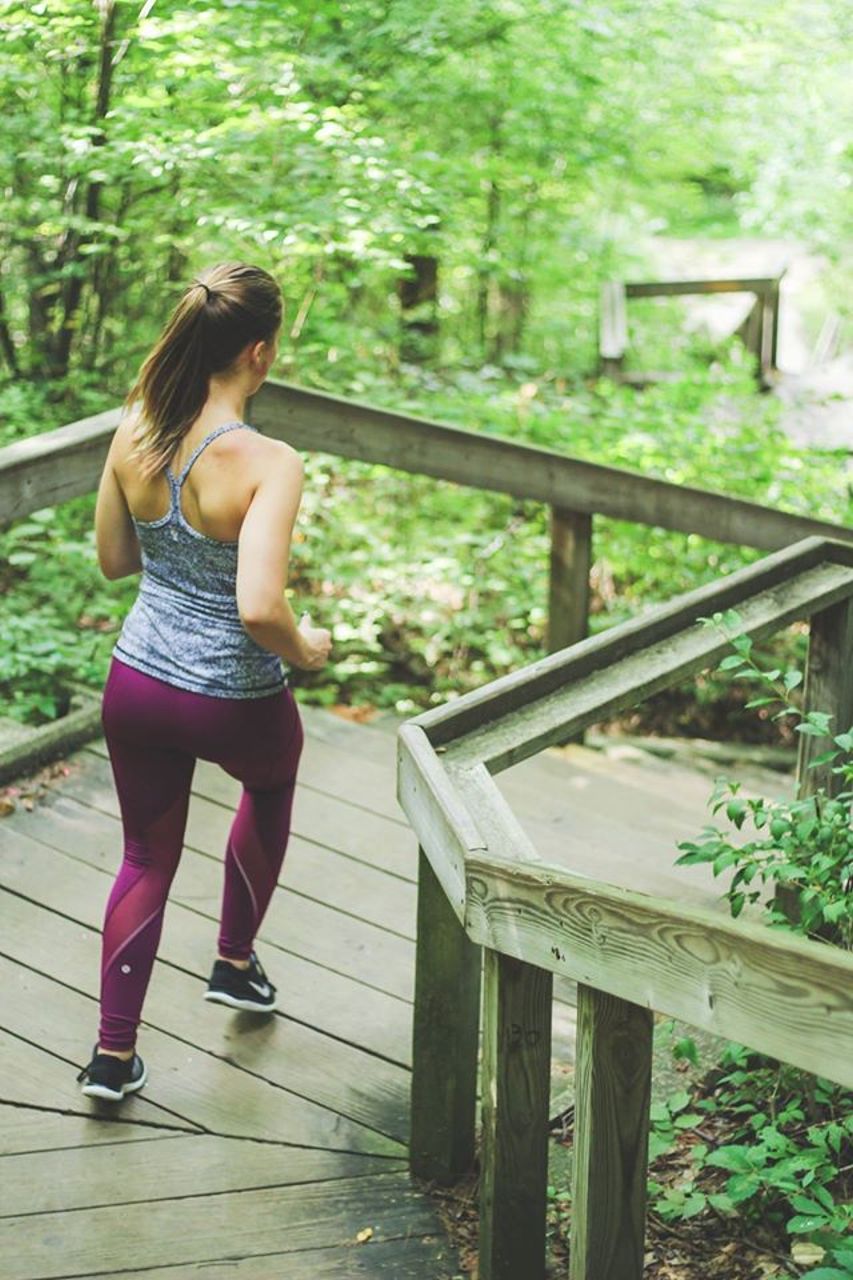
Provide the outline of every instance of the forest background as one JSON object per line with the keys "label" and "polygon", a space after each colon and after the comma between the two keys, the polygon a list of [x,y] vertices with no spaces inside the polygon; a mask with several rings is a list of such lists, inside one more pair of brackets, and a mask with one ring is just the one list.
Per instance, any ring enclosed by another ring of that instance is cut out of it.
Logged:
{"label": "forest background", "polygon": [[[287,309],[276,376],[332,392],[849,524],[852,507],[843,454],[797,447],[783,431],[777,397],[757,394],[749,358],[737,342],[713,346],[675,301],[632,304],[632,356],[638,367],[679,369],[681,379],[639,392],[596,376],[597,291],[605,278],[648,276],[675,239],[718,245],[721,268],[731,238],[755,237],[796,245],[824,265],[804,300],[804,326],[814,342],[828,314],[848,333],[851,307],[849,9],[819,0],[758,0],[747,9],[733,0],[491,0],[207,0],[44,0],[26,4],[0,0],[0,445],[119,404],[176,299],[196,271],[218,259],[247,259],[272,270],[284,289]],[[311,454],[293,559],[293,601],[335,632],[334,662],[319,676],[304,677],[302,697],[413,713],[544,653],[548,516],[540,505]],[[138,577],[107,583],[96,566],[92,495],[34,515],[0,534],[0,713],[37,725],[66,711],[73,681],[101,687],[117,630],[138,589]],[[749,561],[756,552],[603,519],[596,521],[592,627],[598,628]],[[712,674],[649,711],[652,726],[691,732],[760,732]],[[415,295],[436,272],[437,304],[410,305]]]}

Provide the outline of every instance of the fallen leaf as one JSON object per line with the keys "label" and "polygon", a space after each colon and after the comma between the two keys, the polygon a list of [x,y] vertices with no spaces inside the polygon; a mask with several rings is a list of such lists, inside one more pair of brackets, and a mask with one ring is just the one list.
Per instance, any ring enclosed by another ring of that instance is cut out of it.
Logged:
{"label": "fallen leaf", "polygon": [[359,723],[365,723],[373,719],[376,714],[376,708],[369,705],[364,705],[354,706],[346,704],[333,704],[330,709],[337,715],[342,718]]}
{"label": "fallen leaf", "polygon": [[821,1262],[825,1256],[825,1251],[820,1245],[810,1242],[801,1241],[791,1244],[791,1257],[798,1266],[810,1266]]}
{"label": "fallen leaf", "polygon": [[0,816],[6,816],[14,812],[16,808],[15,802],[11,798],[3,796],[5,797],[0,797]]}
{"label": "fallen leaf", "polygon": [[374,1233],[372,1227],[366,1227],[358,1232],[356,1235],[356,1242],[363,1243],[371,1239]]}

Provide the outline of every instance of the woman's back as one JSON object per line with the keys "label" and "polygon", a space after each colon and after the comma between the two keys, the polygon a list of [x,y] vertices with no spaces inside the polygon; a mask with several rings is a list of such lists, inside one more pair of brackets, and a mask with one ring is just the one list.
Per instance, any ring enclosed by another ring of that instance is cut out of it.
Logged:
{"label": "woman's back", "polygon": [[[276,692],[288,683],[280,657],[257,644],[243,626],[237,600],[239,533],[256,484],[245,446],[226,448],[216,442],[258,430],[240,420],[218,425],[198,440],[196,432],[184,439],[174,458],[187,458],[146,481],[132,476],[125,495],[141,549],[143,570],[138,597],[126,618],[113,652],[121,661],[178,687],[219,697],[263,697]],[[259,452],[282,447],[267,441]],[[167,502],[162,499],[164,484],[169,490]]]}
{"label": "woman's back", "polygon": [[[194,530],[214,540],[232,543],[237,540],[256,485],[256,471],[272,464],[274,454],[282,448],[280,442],[266,439],[247,423],[239,422],[247,430],[218,432],[219,425],[234,424],[198,421],[180,442],[167,467],[175,477],[180,476],[193,458],[181,490],[181,510],[186,521]],[[171,497],[171,487],[166,469],[146,478],[128,455],[132,441],[128,432],[116,469],[131,515],[135,521],[152,522],[168,513]],[[198,446],[206,439],[207,444],[199,455]]]}

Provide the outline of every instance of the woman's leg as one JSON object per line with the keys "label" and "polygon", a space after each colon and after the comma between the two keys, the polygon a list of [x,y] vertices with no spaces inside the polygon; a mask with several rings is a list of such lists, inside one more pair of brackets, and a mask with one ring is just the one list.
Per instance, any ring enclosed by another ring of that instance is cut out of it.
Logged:
{"label": "woman's leg", "polygon": [[124,857],[106,905],[102,939],[100,1049],[120,1053],[134,1048],[137,1028],[161,933],[165,903],[182,851],[195,756],[167,744],[170,723],[174,723],[168,687],[122,665],[114,664],[105,689],[103,723],[121,812],[124,837]]}
{"label": "woman's leg", "polygon": [[235,961],[247,961],[276,885],[288,842],[297,770],[305,737],[293,692],[288,688],[274,698],[245,703],[243,749],[219,761],[224,768],[243,783],[244,790],[232,824],[226,849],[219,945],[219,956]]}

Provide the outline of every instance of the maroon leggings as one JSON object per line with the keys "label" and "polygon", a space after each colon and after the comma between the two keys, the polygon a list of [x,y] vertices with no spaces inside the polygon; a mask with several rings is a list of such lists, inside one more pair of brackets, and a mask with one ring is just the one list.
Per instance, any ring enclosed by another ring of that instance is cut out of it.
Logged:
{"label": "maroon leggings", "polygon": [[106,906],[102,943],[99,1047],[118,1051],[132,1049],[160,937],[166,900],[182,852],[192,779],[197,758],[213,761],[243,784],[243,793],[230,829],[225,854],[223,895],[218,940],[219,953],[232,959],[247,959],[276,883],[287,845],[297,769],[303,743],[303,731],[297,704],[290,687],[260,699],[221,698],[184,690],[138,671],[113,656],[103,696],[102,720],[122,816],[124,856]]}

